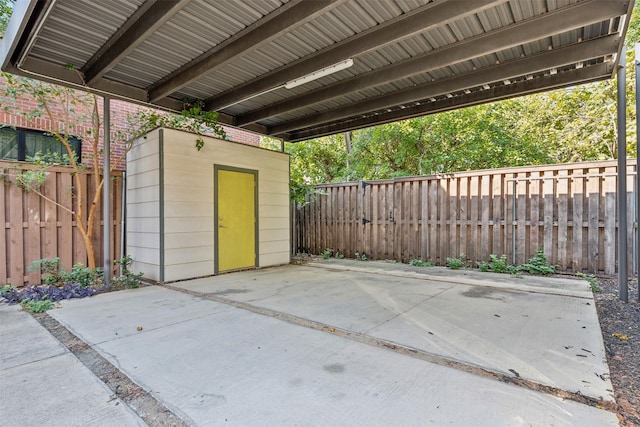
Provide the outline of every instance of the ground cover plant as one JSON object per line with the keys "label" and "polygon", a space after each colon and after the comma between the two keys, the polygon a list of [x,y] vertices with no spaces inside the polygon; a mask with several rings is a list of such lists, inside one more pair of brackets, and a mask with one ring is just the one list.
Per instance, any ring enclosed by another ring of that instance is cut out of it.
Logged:
{"label": "ground cover plant", "polygon": [[88,268],[79,263],[73,266],[71,272],[67,272],[61,267],[59,258],[35,260],[29,268],[29,271],[41,271],[43,275],[43,285],[30,285],[23,288],[18,288],[7,284],[0,289],[0,302],[11,304],[20,304],[27,310],[33,312],[43,312],[55,307],[57,302],[66,299],[89,297],[100,292],[140,287],[142,273],[133,273],[129,268],[132,262],[131,256],[127,256],[120,260],[115,260],[114,264],[120,267],[121,273],[113,278],[110,286],[105,286],[103,279],[103,270],[99,268]]}

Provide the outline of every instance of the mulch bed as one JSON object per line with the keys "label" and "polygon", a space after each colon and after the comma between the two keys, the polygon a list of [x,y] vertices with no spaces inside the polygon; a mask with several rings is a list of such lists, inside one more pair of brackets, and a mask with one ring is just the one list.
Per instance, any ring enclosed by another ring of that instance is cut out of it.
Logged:
{"label": "mulch bed", "polygon": [[620,300],[618,282],[616,278],[606,277],[601,277],[599,281],[602,291],[595,293],[595,300],[603,337],[615,395],[618,406],[618,416],[622,427],[640,426],[640,304],[638,300],[638,287],[636,279],[629,281],[629,302],[625,303]]}

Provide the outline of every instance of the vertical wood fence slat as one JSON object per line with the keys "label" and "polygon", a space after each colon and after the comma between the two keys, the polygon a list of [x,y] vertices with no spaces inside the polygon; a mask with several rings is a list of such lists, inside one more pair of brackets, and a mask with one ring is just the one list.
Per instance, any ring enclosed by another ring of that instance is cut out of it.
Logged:
{"label": "vertical wood fence slat", "polygon": [[516,234],[515,263],[518,264],[524,263],[527,259],[527,245],[530,239],[527,233],[527,216],[528,188],[527,173],[519,173],[515,176],[518,180],[516,183],[516,192],[514,196],[516,206],[513,207],[516,212]]}
{"label": "vertical wood fence slat", "polygon": [[[304,249],[317,254],[330,247],[352,257],[358,252],[364,252],[373,259],[392,259],[405,262],[415,258],[433,261],[444,266],[446,257],[459,256],[462,252],[471,261],[487,261],[490,254],[507,255],[508,262],[525,263],[541,248],[550,262],[559,266],[560,271],[573,272],[582,271],[611,274],[616,272],[617,228],[615,208],[616,162],[605,161],[559,165],[527,167],[400,179],[354,183],[329,184],[320,186],[326,196],[320,196],[300,210],[296,241],[303,242]],[[630,159],[628,205],[634,207],[633,176],[636,167],[635,160]],[[633,226],[621,234],[628,239],[630,251],[633,243]],[[633,224],[633,210],[629,208],[629,223]],[[629,269],[634,261],[630,256]],[[363,218],[371,222],[363,225]]]}
{"label": "vertical wood fence slat", "polygon": [[601,177],[599,176],[599,169],[592,167],[589,171],[590,178],[587,178],[588,210],[588,227],[587,240],[588,262],[587,267],[589,271],[597,271],[599,258],[598,243],[599,234],[600,186]]}
{"label": "vertical wood fence slat", "polygon": [[438,242],[437,233],[438,227],[437,223],[438,217],[438,180],[435,179],[422,182],[424,186],[428,187],[428,216],[427,220],[429,244],[429,249],[430,257],[433,261],[437,261],[438,257]]}
{"label": "vertical wood fence slat", "polygon": [[41,221],[40,196],[33,192],[25,193],[26,199],[25,222],[26,226],[25,235],[25,264],[27,268],[25,280],[30,283],[40,283],[41,279],[40,271],[29,271],[29,263],[40,258],[41,251],[40,224]]}
{"label": "vertical wood fence slat", "polygon": [[8,280],[11,285],[22,285],[24,282],[24,278],[26,267],[24,263],[25,254],[24,253],[24,245],[23,214],[24,192],[15,185],[9,187],[10,200],[9,215],[10,236],[8,248],[11,254],[9,262],[10,279]]}
{"label": "vertical wood fence slat", "polygon": [[479,200],[480,199],[481,224],[480,229],[479,252],[476,257],[475,262],[486,260],[487,254],[491,253],[491,244],[492,237],[490,234],[490,226],[489,222],[490,218],[490,208],[491,186],[491,175],[485,175],[481,177]]}
{"label": "vertical wood fence slat", "polygon": [[420,238],[421,242],[420,246],[421,250],[420,260],[427,260],[432,257],[430,243],[430,239],[429,235],[430,231],[429,220],[429,205],[430,201],[429,196],[429,188],[428,181],[420,181],[420,195],[421,199],[420,214],[421,221]]}
{"label": "vertical wood fence slat", "polygon": [[556,199],[558,216],[557,247],[557,263],[561,270],[565,271],[569,268],[568,251],[568,234],[569,204],[569,184],[568,171],[561,171],[558,175]]}
{"label": "vertical wood fence slat", "polygon": [[436,253],[436,262],[442,262],[448,254],[449,248],[449,241],[448,237],[449,233],[447,222],[449,205],[448,200],[448,188],[451,180],[445,177],[438,180],[438,204],[439,208],[438,218],[439,224],[437,228],[438,250]]}
{"label": "vertical wood fence slat", "polygon": [[2,232],[0,236],[0,278],[5,278],[4,283],[8,282],[6,279],[8,276],[7,272],[8,264],[8,253],[6,244],[7,240],[7,232],[6,209],[8,205],[8,195],[7,186],[2,184],[0,187],[0,201],[2,201],[2,206],[0,206],[0,223]]}
{"label": "vertical wood fence slat", "polygon": [[555,244],[553,243],[558,241],[554,237],[555,231],[555,203],[556,197],[555,186],[555,182],[552,171],[544,171],[543,176],[542,188],[543,212],[543,230],[542,249],[547,256],[553,259],[557,259],[557,249]]}
{"label": "vertical wood fence slat", "polygon": [[459,211],[459,253],[453,254],[452,257],[457,257],[462,254],[468,254],[469,250],[467,246],[468,240],[468,210],[469,202],[468,204],[469,192],[469,180],[467,177],[463,177],[460,182]]}
{"label": "vertical wood fence slat", "polygon": [[605,173],[603,189],[604,201],[604,270],[605,274],[614,274],[616,270],[615,262],[616,248],[616,240],[615,236],[616,228],[616,198],[616,185],[615,168],[610,167],[604,169]]}
{"label": "vertical wood fence slat", "polygon": [[449,223],[450,221],[449,236],[450,244],[448,253],[438,261],[442,264],[445,262],[446,255],[453,254],[460,254],[459,233],[459,187],[460,179],[451,179],[449,187],[450,196],[449,199]]}

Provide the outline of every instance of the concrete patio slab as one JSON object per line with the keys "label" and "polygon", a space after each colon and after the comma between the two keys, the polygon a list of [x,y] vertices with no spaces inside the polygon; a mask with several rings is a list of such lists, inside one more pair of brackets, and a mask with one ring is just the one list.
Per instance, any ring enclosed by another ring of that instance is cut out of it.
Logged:
{"label": "concrete patio slab", "polygon": [[[270,317],[205,299],[196,303],[191,295],[154,286],[126,292],[130,298],[124,298],[118,293],[100,295],[84,300],[66,301],[62,309],[50,311],[50,315],[87,342],[184,420],[193,425],[302,425],[306,426],[349,425],[378,426],[399,425],[516,426],[520,425],[593,426],[616,426],[618,420],[613,413],[446,367]],[[297,279],[313,270],[319,287],[324,284],[324,273],[316,269],[291,266],[282,268],[233,274],[207,279],[213,283],[224,278],[212,292],[248,296],[251,292],[233,292],[248,283],[264,293],[272,274],[295,285]],[[392,300],[376,295],[388,310],[386,318],[395,310],[411,308],[409,301],[403,299],[395,309]],[[406,297],[420,295],[419,301],[434,294],[416,289],[406,290]],[[160,321],[169,307],[152,301],[173,302],[170,322]],[[273,289],[263,295],[287,297],[294,287],[284,290]],[[356,294],[336,292],[327,291],[335,299]],[[292,299],[286,304],[307,303],[299,296]],[[100,326],[106,322],[114,322],[111,329]],[[191,311],[191,304],[197,304],[195,313]],[[340,307],[347,307],[346,302],[340,301]]]}
{"label": "concrete patio slab", "polygon": [[1,304],[0,312],[0,424],[7,426],[140,426],[146,425],[133,411],[119,399],[113,396],[108,388],[97,378],[32,317],[18,306],[9,306]]}
{"label": "concrete patio slab", "polygon": [[[586,282],[572,279],[528,277],[518,278],[507,275],[425,268],[415,271],[402,272],[395,264],[360,262],[342,260],[336,269],[336,262],[302,266],[287,266],[274,269],[250,271],[178,283],[175,286],[213,296],[220,296],[364,334],[490,370],[520,377],[542,384],[604,400],[613,401],[612,387],[594,302]],[[423,271],[439,273],[432,276]]]}

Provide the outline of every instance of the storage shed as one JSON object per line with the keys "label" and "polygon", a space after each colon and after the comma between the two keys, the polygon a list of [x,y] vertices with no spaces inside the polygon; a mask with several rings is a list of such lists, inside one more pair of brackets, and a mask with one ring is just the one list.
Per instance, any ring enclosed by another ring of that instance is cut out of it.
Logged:
{"label": "storage shed", "polygon": [[158,282],[168,282],[206,276],[228,271],[285,264],[290,262],[289,177],[289,155],[282,153],[204,136],[204,147],[198,152],[195,147],[197,135],[173,129],[159,128],[140,138],[128,154],[126,219],[127,229],[126,241],[127,253],[133,257],[135,270],[144,273],[145,278]]}

